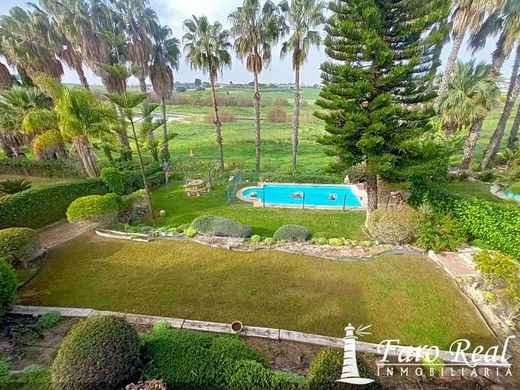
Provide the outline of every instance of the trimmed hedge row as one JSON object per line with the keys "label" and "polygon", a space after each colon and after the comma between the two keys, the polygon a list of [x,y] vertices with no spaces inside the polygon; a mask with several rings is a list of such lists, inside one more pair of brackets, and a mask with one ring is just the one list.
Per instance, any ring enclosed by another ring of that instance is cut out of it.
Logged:
{"label": "trimmed hedge row", "polygon": [[83,196],[97,194],[105,194],[107,190],[106,186],[101,179],[88,179],[71,182],[54,184],[37,188],[33,188],[22,192],[0,198],[0,228],[15,227],[20,227],[39,228],[57,221],[65,217],[68,206],[76,199]]}
{"label": "trimmed hedge row", "polygon": [[492,202],[468,198],[451,194],[440,189],[433,189],[424,195],[424,200],[428,201],[437,212],[446,213],[450,213],[457,219],[463,222],[470,239],[478,239],[484,242],[491,249],[499,250],[509,254],[520,259],[520,208],[514,206],[504,205]]}
{"label": "trimmed hedge row", "polygon": [[72,178],[85,177],[85,173],[79,161],[69,160],[31,160],[15,158],[0,158],[0,171],[7,174],[49,177]]}

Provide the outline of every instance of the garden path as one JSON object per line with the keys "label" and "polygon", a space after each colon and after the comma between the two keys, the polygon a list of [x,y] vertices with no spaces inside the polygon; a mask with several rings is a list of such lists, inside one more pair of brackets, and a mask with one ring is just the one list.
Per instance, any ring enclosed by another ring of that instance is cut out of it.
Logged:
{"label": "garden path", "polygon": [[430,258],[439,264],[448,274],[454,278],[464,276],[477,276],[478,274],[471,262],[471,256],[472,250],[469,248],[460,252],[446,252],[442,254],[437,254],[431,251],[429,253]]}
{"label": "garden path", "polygon": [[86,232],[93,230],[96,226],[95,224],[86,222],[79,222],[72,224],[64,220],[58,222],[47,226],[38,230],[38,232],[42,249],[50,249],[62,244]]}

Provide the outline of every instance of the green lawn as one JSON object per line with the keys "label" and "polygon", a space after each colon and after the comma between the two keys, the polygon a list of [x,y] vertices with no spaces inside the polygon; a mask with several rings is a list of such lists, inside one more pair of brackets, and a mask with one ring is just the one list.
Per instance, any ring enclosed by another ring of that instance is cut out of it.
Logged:
{"label": "green lawn", "polygon": [[504,200],[497,197],[490,193],[490,184],[478,181],[460,181],[456,182],[442,183],[442,188],[450,192],[458,195],[462,195],[470,197],[474,197],[478,199],[499,203],[507,204],[518,205],[518,202]]}
{"label": "green lawn", "polygon": [[244,202],[232,203],[226,206],[224,194],[225,186],[217,186],[208,194],[197,197],[190,197],[186,196],[182,187],[177,184],[156,188],[153,192],[154,209],[159,210],[165,210],[168,215],[156,224],[164,226],[177,226],[185,223],[189,223],[198,216],[205,215],[216,215],[231,218],[250,226],[255,234],[266,236],[271,236],[277,228],[285,224],[299,224],[308,228],[312,233],[321,232],[328,232],[334,236],[366,241],[367,237],[361,229],[365,219],[365,212],[340,211],[279,209],[271,208],[255,208],[252,204]]}
{"label": "green lawn", "polygon": [[53,177],[45,177],[27,176],[0,174],[0,180],[5,180],[22,179],[27,180],[31,182],[32,187],[38,187],[59,182],[69,181],[70,179],[57,178]]}
{"label": "green lawn", "polygon": [[415,256],[385,256],[372,261],[354,262],[333,261],[275,251],[247,253],[217,249],[185,241],[158,241],[143,243],[107,239],[87,234],[54,249],[41,270],[18,294],[18,304],[81,307],[221,322],[240,320],[245,324],[280,328],[343,337],[345,324],[372,324],[371,335],[363,340],[377,342],[389,338],[399,338],[403,344],[435,344],[446,349],[456,338],[468,338],[473,342],[486,345],[495,343],[476,311],[444,272],[427,258]]}

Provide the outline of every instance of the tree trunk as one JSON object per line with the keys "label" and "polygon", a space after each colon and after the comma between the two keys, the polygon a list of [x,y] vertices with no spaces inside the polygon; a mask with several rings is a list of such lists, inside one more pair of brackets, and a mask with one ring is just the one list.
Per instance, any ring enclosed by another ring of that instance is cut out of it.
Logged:
{"label": "tree trunk", "polygon": [[366,188],[368,200],[367,198],[367,217],[373,211],[377,209],[378,205],[378,184],[377,175],[367,175]]}
{"label": "tree trunk", "polygon": [[162,120],[163,118],[163,143],[161,155],[163,162],[168,161],[170,161],[169,145],[168,140],[169,136],[168,135],[167,118],[166,109],[166,103],[164,98],[161,98]]}
{"label": "tree trunk", "polygon": [[119,106],[118,109],[119,117],[121,122],[120,127],[118,131],[118,136],[121,147],[120,154],[122,160],[128,161],[132,161],[132,153],[127,132],[127,127],[126,123],[125,116],[122,109]]}
{"label": "tree trunk", "polygon": [[14,158],[15,156],[10,145],[8,140],[4,135],[0,133],[0,144],[5,155],[9,158]]}
{"label": "tree trunk", "polygon": [[453,33],[453,43],[451,51],[447,61],[446,65],[438,91],[438,96],[433,107],[438,111],[446,95],[449,88],[449,81],[454,69],[455,63],[457,60],[459,51],[463,42],[464,38],[464,32],[459,33]]}
{"label": "tree trunk", "polygon": [[497,42],[495,50],[492,55],[492,64],[490,74],[495,77],[501,75],[501,69],[506,59],[509,55],[511,51],[505,52],[504,47],[506,39],[506,35],[503,31]]}
{"label": "tree trunk", "polygon": [[152,218],[154,218],[154,213],[152,200],[150,191],[145,173],[145,169],[143,160],[139,143],[133,120],[131,122],[131,126],[137,151],[140,168],[141,173],[144,187],[147,197],[147,201],[150,211]]}
{"label": "tree trunk", "polygon": [[219,118],[217,102],[215,87],[215,75],[210,74],[210,78],[212,93],[212,99],[214,115],[214,123],[216,135],[216,142],[218,146],[219,150],[220,164],[220,168],[221,172],[224,172],[224,161],[223,142],[221,130],[221,123]]}
{"label": "tree trunk", "polygon": [[82,65],[81,64],[75,68],[75,70],[78,75],[81,84],[85,89],[90,90],[90,87],[87,79],[84,72]]}
{"label": "tree trunk", "polygon": [[293,122],[292,143],[292,172],[294,176],[296,174],[297,160],[297,156],[299,137],[299,130],[300,108],[301,99],[300,92],[300,64],[295,64],[295,87],[294,102],[292,122]]}
{"label": "tree trunk", "polygon": [[518,132],[520,125],[520,106],[519,104],[516,116],[512,126],[510,134],[508,139],[508,143],[507,147],[510,149],[514,149],[517,145],[517,140]]}
{"label": "tree trunk", "polygon": [[254,94],[253,101],[255,113],[254,119],[255,121],[255,145],[256,149],[255,172],[258,174],[260,171],[261,142],[260,123],[260,109],[261,97],[259,91],[259,86],[258,73],[255,69],[254,74]]}
{"label": "tree trunk", "polygon": [[98,167],[94,161],[90,143],[86,136],[82,135],[83,136],[74,137],[72,141],[75,148],[78,153],[88,176],[92,178],[97,177],[99,174]]}
{"label": "tree trunk", "polygon": [[[159,157],[157,147],[154,134],[152,130],[147,130],[147,136],[151,153],[154,161],[159,162]],[[141,93],[147,93],[146,78],[144,77],[138,77]],[[143,101],[144,112],[148,111],[147,110],[148,104],[148,98]],[[144,120],[147,121],[151,120],[151,118],[145,117]]]}
{"label": "tree trunk", "polygon": [[488,169],[493,159],[496,155],[499,149],[507,123],[517,97],[520,92],[520,79],[519,75],[520,63],[520,45],[517,46],[515,61],[513,67],[509,86],[505,104],[502,115],[496,128],[492,136],[481,163],[481,170]]}
{"label": "tree trunk", "polygon": [[471,162],[476,145],[480,135],[480,130],[484,121],[484,118],[482,118],[473,123],[469,130],[469,133],[464,147],[464,151],[463,156],[459,165],[459,170],[468,170]]}

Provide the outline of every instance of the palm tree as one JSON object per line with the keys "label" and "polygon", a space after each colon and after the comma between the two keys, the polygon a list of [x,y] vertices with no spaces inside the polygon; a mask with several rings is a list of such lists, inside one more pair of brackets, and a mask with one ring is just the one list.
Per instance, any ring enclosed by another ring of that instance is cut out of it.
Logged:
{"label": "palm tree", "polygon": [[219,72],[220,74],[225,66],[231,67],[231,56],[228,50],[232,46],[229,40],[229,32],[226,30],[222,30],[222,26],[218,21],[211,24],[205,16],[198,18],[194,15],[191,19],[185,20],[184,25],[187,31],[183,38],[186,59],[189,63],[192,69],[200,69],[208,72],[212,91],[212,100],[216,138],[220,156],[220,168],[223,173],[224,169],[224,162],[223,143],[221,131],[221,124],[218,112],[216,92],[216,82]]}
{"label": "palm tree", "polygon": [[518,135],[518,131],[520,127],[520,107],[519,105],[513,124],[511,128],[510,135],[509,135],[507,147],[510,149],[514,149],[517,147]]}
{"label": "palm tree", "polygon": [[52,49],[60,59],[76,72],[83,87],[89,89],[90,87],[83,68],[84,57],[82,53],[82,48],[83,38],[78,28],[73,21],[77,18],[71,8],[71,0],[63,0],[59,1],[51,0],[39,0],[39,7],[34,4],[29,3],[37,12],[42,23],[43,30],[47,33],[40,35],[41,44],[46,45]]}
{"label": "palm tree", "polygon": [[254,92],[253,101],[255,112],[255,141],[256,153],[255,170],[258,174],[260,170],[261,137],[260,130],[260,110],[261,98],[259,90],[259,75],[262,71],[264,66],[268,65],[272,57],[272,52],[271,48],[282,34],[283,21],[279,14],[278,9],[272,1],[267,0],[262,7],[259,0],[244,0],[243,5],[237,8],[234,12],[229,15],[229,20],[232,26],[231,33],[235,37],[234,47],[239,58],[246,63],[247,70],[253,73],[254,83]]}
{"label": "palm tree", "polygon": [[451,127],[459,129],[463,127],[469,127],[469,134],[466,140],[463,156],[458,168],[462,170],[467,170],[471,161],[477,141],[480,135],[481,124],[488,112],[500,104],[500,90],[497,78],[491,75],[491,66],[482,63],[475,65],[474,60],[466,64],[460,61],[455,64],[454,71],[450,80],[450,87],[441,107],[440,112],[442,120],[446,123],[450,123]]}
{"label": "palm tree", "polygon": [[449,87],[449,81],[458,57],[459,52],[467,32],[475,32],[481,25],[487,13],[492,12],[499,7],[504,0],[454,0],[455,7],[453,13],[452,26],[452,46],[438,90],[438,96],[435,102],[435,107],[438,111]]}
{"label": "palm tree", "polygon": [[[147,93],[147,89],[146,80],[149,75],[149,71],[153,47],[151,39],[152,32],[154,25],[158,23],[158,19],[154,10],[150,8],[147,0],[119,0],[119,11],[122,15],[124,21],[127,38],[126,47],[127,56],[133,66],[137,69],[136,74],[140,87],[141,93]],[[159,161],[159,158],[154,134],[151,130],[147,135],[151,153],[155,161]],[[145,112],[148,100],[143,102]]]}
{"label": "palm tree", "polygon": [[[109,131],[109,119],[113,120],[117,114],[105,103],[101,102],[88,90],[82,87],[70,89],[65,88],[55,79],[46,75],[40,75],[37,79],[38,83],[53,99],[55,104],[54,109],[59,131],[65,140],[70,140],[79,156],[89,177],[96,177],[100,173],[94,158],[90,141],[91,136],[96,138]],[[26,121],[34,126],[39,122],[48,122],[49,114],[36,110],[28,113]]]}
{"label": "palm tree", "polygon": [[150,70],[150,77],[152,84],[154,90],[161,102],[163,125],[163,139],[161,155],[162,161],[170,161],[168,141],[173,137],[169,134],[167,126],[166,101],[171,98],[173,92],[174,84],[173,70],[178,69],[180,56],[180,43],[178,39],[172,37],[172,33],[169,27],[156,24],[152,30],[152,40],[153,44],[152,59]]}
{"label": "palm tree", "polygon": [[520,93],[520,42],[517,46],[515,60],[513,66],[511,77],[505,103],[502,114],[488,145],[481,163],[481,170],[488,169],[497,153],[499,149],[505,130],[506,125],[513,108],[516,99]]}
{"label": "palm tree", "polygon": [[55,78],[60,79],[63,75],[64,71],[61,63],[56,57],[54,53],[46,46],[39,44],[41,40],[41,32],[34,28],[34,23],[35,15],[19,7],[12,7],[7,15],[0,16],[0,45],[3,54],[9,65],[19,68],[23,73],[27,73],[31,78],[42,72],[48,74]]}
{"label": "palm tree", "polygon": [[283,44],[281,50],[281,58],[285,57],[290,52],[292,52],[292,64],[295,75],[295,83],[294,106],[292,121],[293,121],[292,144],[292,170],[294,175],[296,172],[299,124],[301,96],[300,95],[300,69],[307,59],[310,47],[313,45],[318,46],[321,44],[321,37],[319,32],[314,29],[325,22],[324,11],[326,7],[326,2],[311,0],[291,0],[290,4],[285,1],[279,5],[285,13],[285,19],[288,24],[288,28],[290,32],[290,36]]}

